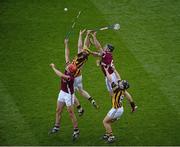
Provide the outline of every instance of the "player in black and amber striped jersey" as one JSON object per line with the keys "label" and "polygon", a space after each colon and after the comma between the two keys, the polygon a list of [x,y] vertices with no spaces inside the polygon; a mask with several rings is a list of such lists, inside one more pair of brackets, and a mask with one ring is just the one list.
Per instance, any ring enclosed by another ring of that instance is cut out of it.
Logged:
{"label": "player in black and amber striped jersey", "polygon": [[103,139],[108,140],[106,141],[111,142],[115,141],[115,136],[113,136],[111,125],[114,121],[119,119],[123,113],[124,109],[123,108],[122,102],[125,96],[127,98],[130,103],[132,110],[133,113],[135,111],[137,107],[133,101],[132,97],[127,91],[127,90],[129,87],[129,83],[125,80],[121,80],[119,74],[115,68],[113,64],[112,66],[113,70],[114,70],[115,74],[117,77],[117,81],[115,82],[113,81],[111,76],[108,71],[108,67],[104,67],[108,80],[110,81],[113,92],[112,101],[112,107],[109,111],[105,117],[103,121],[103,124],[106,130],[106,134],[103,137]]}
{"label": "player in black and amber striped jersey", "polygon": [[[84,29],[82,32],[81,30],[79,34],[78,45],[78,53],[74,58],[72,62],[70,61],[69,54],[70,50],[68,46],[68,39],[65,39],[65,52],[66,64],[68,64],[72,63],[76,65],[77,69],[77,70],[74,76],[75,77],[74,86],[75,90],[79,92],[82,96],[89,100],[94,107],[97,108],[99,107],[96,103],[95,101],[89,93],[85,90],[84,90],[82,82],[82,74],[81,72],[82,68],[88,59],[88,57],[89,55],[95,53],[87,49],[90,47],[90,43],[89,38],[90,31],[87,31],[86,37],[85,38],[84,43],[83,45],[82,36],[85,31]],[[78,110],[79,116],[81,116],[83,114],[84,110],[81,106],[76,96],[75,99],[75,103]]]}
{"label": "player in black and amber striped jersey", "polygon": [[73,59],[72,63],[76,65],[77,69],[76,73],[75,73],[74,77],[77,77],[81,75],[81,70],[83,66],[86,62],[88,59],[88,57],[90,54],[91,53],[89,49],[85,46],[83,50],[79,53],[78,53],[74,59]]}

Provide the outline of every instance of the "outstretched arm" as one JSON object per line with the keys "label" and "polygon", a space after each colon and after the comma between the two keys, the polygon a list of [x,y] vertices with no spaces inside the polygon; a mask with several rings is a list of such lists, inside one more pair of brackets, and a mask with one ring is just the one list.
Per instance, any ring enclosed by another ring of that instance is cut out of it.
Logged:
{"label": "outstretched arm", "polygon": [[107,78],[110,82],[111,84],[113,81],[108,71],[108,67],[103,66],[103,67],[105,70]]}
{"label": "outstretched arm", "polygon": [[111,67],[112,67],[116,76],[119,82],[120,79],[121,80],[120,74],[119,74],[114,65],[113,60],[111,63]]}
{"label": "outstretched arm", "polygon": [[69,40],[67,39],[64,40],[65,48],[65,58],[66,64],[70,63],[69,53],[70,53],[69,47],[68,44]]}
{"label": "outstretched arm", "polygon": [[90,51],[90,55],[91,54],[95,57],[101,57],[102,55],[102,54],[98,52]]}
{"label": "outstretched arm", "polygon": [[80,30],[79,34],[78,45],[78,53],[82,52],[83,48],[83,43],[82,36],[85,31],[85,28],[84,30]]}
{"label": "outstretched arm", "polygon": [[55,65],[52,63],[51,62],[50,66],[56,74],[57,75],[60,77],[64,78],[65,79],[69,79],[69,76],[68,76],[64,74],[60,71],[56,69]]}
{"label": "outstretched arm", "polygon": [[90,47],[91,42],[90,41],[90,34],[91,30],[87,30],[87,33],[84,41],[84,45],[83,48],[85,48],[85,49]]}
{"label": "outstretched arm", "polygon": [[95,32],[92,34],[95,47],[99,50],[101,51],[99,52],[103,52],[103,51],[102,47],[100,43],[97,39],[96,36],[96,32]]}
{"label": "outstretched arm", "polygon": [[87,33],[84,41],[84,45],[83,49],[85,49],[89,51],[90,53],[91,54],[96,57],[101,57],[102,55],[102,53],[98,52],[96,52],[89,50],[89,48],[91,44],[90,37],[90,33],[91,35],[92,30],[87,30]]}
{"label": "outstretched arm", "polygon": [[132,97],[129,93],[129,92],[125,90],[125,96],[128,100],[131,106],[131,107],[132,110],[130,111],[134,112],[137,108],[137,107],[134,102]]}

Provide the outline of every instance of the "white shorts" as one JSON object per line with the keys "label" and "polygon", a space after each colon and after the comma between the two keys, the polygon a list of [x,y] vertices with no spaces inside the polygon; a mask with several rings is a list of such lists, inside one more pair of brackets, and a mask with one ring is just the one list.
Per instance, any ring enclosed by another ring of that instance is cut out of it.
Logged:
{"label": "white shorts", "polygon": [[124,110],[123,107],[121,107],[117,109],[113,108],[111,108],[107,114],[110,118],[115,119],[120,119],[121,115],[122,115]]}
{"label": "white shorts", "polygon": [[66,105],[67,106],[72,106],[74,103],[74,94],[72,95],[61,90],[59,93],[58,98],[59,103],[60,102],[64,102]]}
{"label": "white shorts", "polygon": [[[111,92],[112,92],[111,82],[106,78],[108,77],[105,77],[106,86],[108,91]],[[117,78],[114,72],[110,75],[111,77],[113,82],[117,82],[118,79]]]}
{"label": "white shorts", "polygon": [[82,75],[79,76],[74,79],[74,90],[82,89],[83,88],[82,79]]}

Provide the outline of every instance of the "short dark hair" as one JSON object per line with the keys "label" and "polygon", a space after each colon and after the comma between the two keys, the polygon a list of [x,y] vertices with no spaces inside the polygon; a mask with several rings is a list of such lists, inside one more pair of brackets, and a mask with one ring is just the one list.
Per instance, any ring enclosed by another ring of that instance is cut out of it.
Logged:
{"label": "short dark hair", "polygon": [[111,51],[109,52],[113,52],[114,48],[115,47],[110,44],[107,44],[107,48]]}

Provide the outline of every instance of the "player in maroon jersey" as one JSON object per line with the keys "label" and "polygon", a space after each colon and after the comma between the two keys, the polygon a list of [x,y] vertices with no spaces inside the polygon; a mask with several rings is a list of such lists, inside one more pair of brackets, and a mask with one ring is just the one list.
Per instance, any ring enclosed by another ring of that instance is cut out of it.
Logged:
{"label": "player in maroon jersey", "polygon": [[98,65],[102,66],[101,67],[101,71],[102,70],[105,76],[105,80],[107,88],[111,96],[113,95],[113,93],[110,81],[107,79],[105,70],[104,70],[103,66],[109,67],[108,68],[108,72],[111,76],[113,81],[115,82],[117,79],[114,72],[113,68],[110,66],[113,65],[113,57],[112,53],[114,49],[114,47],[110,44],[106,44],[103,48],[97,39],[96,36],[96,32],[95,32],[92,34],[95,47],[100,51],[96,53],[96,57],[97,56],[101,57],[101,59]]}
{"label": "player in maroon jersey", "polygon": [[67,109],[73,124],[74,129],[73,134],[73,139],[75,139],[79,136],[79,132],[77,120],[73,109],[74,101],[74,76],[73,76],[77,69],[77,68],[75,64],[69,64],[66,68],[64,74],[59,70],[58,71],[53,63],[50,64],[50,65],[53,70],[56,74],[57,75],[61,78],[61,86],[57,101],[56,115],[56,119],[55,124],[50,133],[54,133],[58,132],[60,128],[61,116],[61,115],[65,104],[66,105]]}
{"label": "player in maroon jersey", "polygon": [[[109,92],[112,98],[113,94],[113,91],[111,85],[111,83],[107,77],[107,75],[105,71],[104,67],[107,67],[107,70],[109,74],[110,75],[113,82],[116,82],[118,80],[116,74],[118,74],[118,77],[121,79],[120,75],[114,71],[113,66],[114,68],[113,60],[113,56],[112,51],[113,53],[114,47],[110,44],[106,44],[103,48],[100,43],[97,39],[96,37],[96,33],[95,31],[92,35],[93,37],[93,41],[95,46],[99,51],[100,52],[96,52],[96,56],[102,57],[101,58],[101,59],[99,63],[100,67],[101,65],[101,70],[102,70],[105,76],[105,80],[107,89]],[[127,92],[128,93],[127,96],[130,100],[131,95]],[[95,53],[94,54],[95,56]]]}

